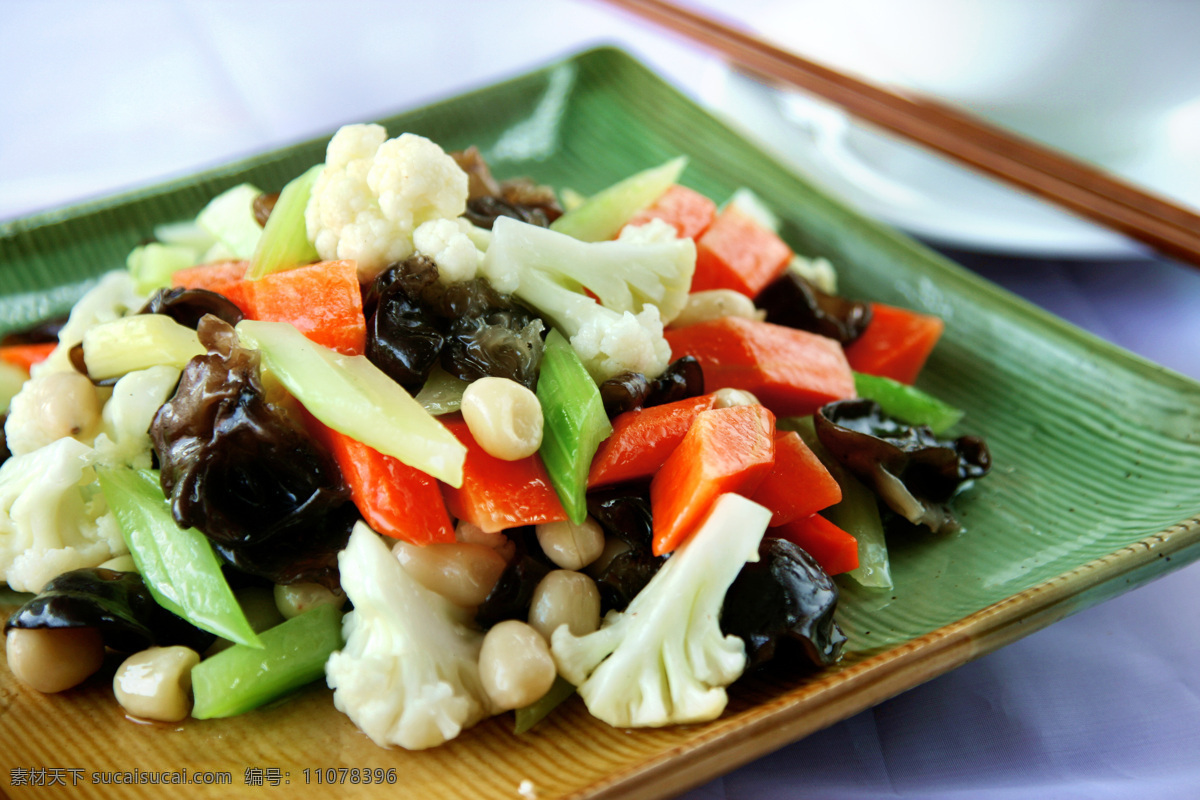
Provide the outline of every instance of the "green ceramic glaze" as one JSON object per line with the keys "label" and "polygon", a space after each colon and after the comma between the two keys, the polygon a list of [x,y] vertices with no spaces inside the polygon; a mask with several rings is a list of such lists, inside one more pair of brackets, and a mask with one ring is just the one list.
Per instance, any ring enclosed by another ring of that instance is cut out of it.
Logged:
{"label": "green ceramic glaze", "polygon": [[[892,543],[896,587],[889,592],[867,591],[846,582],[841,612],[853,662],[941,628],[1170,528],[1172,556],[1133,563],[1119,580],[1083,581],[1070,595],[1081,608],[1200,556],[1200,385],[1104,343],[975,276],[894,231],[864,219],[801,180],[620,51],[599,49],[483,90],[381,121],[393,135],[414,130],[451,149],[477,144],[499,177],[524,174],[587,194],[682,153],[690,161],[681,181],[720,201],[741,185],[751,187],[783,220],[782,235],[799,253],[829,257],[839,271],[842,293],[931,312],[946,320],[946,332],[918,385],[967,413],[954,432],[983,434],[991,445],[995,470],[954,503],[966,528],[952,536],[914,535]],[[127,251],[150,235],[155,224],[190,218],[217,192],[243,180],[273,191],[323,158],[325,140],[311,141],[169,184],[0,225],[0,329],[13,329],[67,309],[92,276],[123,266]]]}

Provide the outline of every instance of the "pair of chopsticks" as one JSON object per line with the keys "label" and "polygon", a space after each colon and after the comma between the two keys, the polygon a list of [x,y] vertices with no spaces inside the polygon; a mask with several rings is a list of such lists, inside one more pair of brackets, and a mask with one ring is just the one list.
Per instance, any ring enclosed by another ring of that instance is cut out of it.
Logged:
{"label": "pair of chopsticks", "polygon": [[1051,202],[1078,215],[1115,230],[1166,255],[1200,267],[1200,215],[1059,152],[1017,136],[936,100],[910,95],[901,95],[820,65],[701,14],[661,0],[606,0],[609,4],[625,9],[723,55],[727,60],[762,78],[803,89],[842,107],[850,114]]}

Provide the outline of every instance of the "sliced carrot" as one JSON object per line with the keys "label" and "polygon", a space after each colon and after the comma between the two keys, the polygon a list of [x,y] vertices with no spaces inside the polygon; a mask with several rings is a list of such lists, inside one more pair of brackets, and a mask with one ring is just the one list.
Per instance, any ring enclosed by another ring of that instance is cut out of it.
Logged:
{"label": "sliced carrot", "polygon": [[770,526],[778,526],[815,513],[839,502],[843,498],[840,486],[820,460],[795,431],[782,431],[775,435],[775,464],[750,499],[770,509],[773,514]]}
{"label": "sliced carrot", "polygon": [[761,405],[750,405],[702,411],[695,419],[684,438],[651,481],[650,494],[653,528],[652,551],[656,556],[671,552],[685,541],[702,521],[720,494],[734,492],[750,497],[769,471],[774,459],[774,416]]}
{"label": "sliced carrot", "polygon": [[467,448],[462,486],[456,489],[445,484],[441,487],[448,509],[455,517],[473,523],[486,532],[498,532],[513,527],[566,520],[567,515],[552,485],[540,458],[536,455],[514,461],[504,461],[487,454],[471,435],[461,415],[442,416],[441,421]]}
{"label": "sliced carrot", "polygon": [[937,317],[879,303],[873,303],[871,322],[861,336],[846,348],[847,359],[854,370],[868,374],[886,377],[908,384],[913,384],[944,330],[944,322]]}
{"label": "sliced carrot", "polygon": [[710,227],[716,216],[716,203],[707,197],[689,188],[676,184],[670,188],[653,204],[635,214],[626,225],[632,226],[643,225],[654,219],[663,220],[674,227],[679,237],[697,239]]}
{"label": "sliced carrot", "polygon": [[289,322],[312,341],[348,355],[359,355],[365,351],[366,327],[356,263],[350,260],[320,262],[270,274],[256,281],[242,282],[253,309],[253,319]]}
{"label": "sliced carrot", "polygon": [[309,431],[332,453],[351,491],[351,497],[366,522],[378,533],[420,545],[436,542],[453,542],[455,538],[454,528],[436,479],[325,425],[305,413]]}
{"label": "sliced carrot", "polygon": [[834,575],[856,569],[859,564],[857,539],[819,514],[813,514],[792,521],[782,526],[771,528],[768,534],[791,541],[812,556],[827,574]]}
{"label": "sliced carrot", "polygon": [[0,347],[0,360],[21,368],[28,373],[33,365],[39,363],[47,358],[57,345],[56,342],[8,345]]}
{"label": "sliced carrot", "polygon": [[246,316],[254,318],[253,309],[247,291],[247,283],[243,279],[249,265],[249,261],[224,261],[190,267],[175,272],[172,276],[172,286],[191,289],[203,289],[221,294],[235,304]]}
{"label": "sliced carrot", "polygon": [[684,437],[697,415],[713,407],[715,400],[713,395],[709,394],[657,406],[625,412],[613,418],[613,434],[602,443],[592,462],[587,484],[589,488],[652,478]]}
{"label": "sliced carrot", "polygon": [[696,242],[697,254],[692,290],[731,289],[753,297],[782,274],[792,256],[792,250],[775,233],[733,206],[728,206],[720,213],[707,230]]}
{"label": "sliced carrot", "polygon": [[778,416],[798,416],[810,414],[827,402],[855,397],[854,377],[840,344],[827,337],[775,324],[734,317],[726,317],[666,331],[665,336],[672,350],[672,360],[690,354],[700,361],[707,390],[730,387],[749,391]]}

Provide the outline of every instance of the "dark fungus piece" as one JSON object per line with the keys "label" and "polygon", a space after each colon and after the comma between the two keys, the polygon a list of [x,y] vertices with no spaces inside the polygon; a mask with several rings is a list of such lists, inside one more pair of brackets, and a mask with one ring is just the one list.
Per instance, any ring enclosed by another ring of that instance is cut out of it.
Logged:
{"label": "dark fungus piece", "polygon": [[588,495],[588,514],[600,524],[609,540],[616,539],[627,548],[612,557],[594,576],[601,598],[602,614],[612,610],[623,611],[665,562],[668,556],[654,556],[652,552],[652,519],[646,487],[634,485],[601,490]]}
{"label": "dark fungus piece", "polygon": [[702,368],[698,360],[694,356],[686,355],[672,362],[662,374],[651,383],[649,392],[644,404],[647,407],[655,406],[699,396],[704,394],[705,386]]}
{"label": "dark fungus piece", "polygon": [[[367,323],[366,357],[395,381],[411,392],[420,388],[439,357],[445,342],[444,325],[417,302],[395,281],[386,288],[372,291],[376,294],[374,310]],[[393,268],[389,268],[376,279],[377,285]]]}
{"label": "dark fungus piece", "polygon": [[871,307],[868,303],[851,300],[824,292],[803,277],[790,270],[763,289],[755,299],[755,304],[767,312],[766,321],[819,334],[836,340],[845,345],[857,339],[865,330],[872,317]]}
{"label": "dark fungus piece", "polygon": [[241,321],[244,315],[235,304],[221,294],[203,289],[189,289],[177,287],[159,289],[149,299],[139,313],[148,314],[162,314],[170,317],[179,324],[192,329],[196,329],[201,318],[207,314],[212,314],[232,326]]}
{"label": "dark fungus piece", "polygon": [[915,525],[924,525],[937,532],[953,531],[957,523],[946,504],[965,483],[988,474],[991,463],[989,451],[983,438],[967,435],[953,440],[938,439],[927,426],[912,426],[887,416],[875,401],[860,399],[840,401],[823,406],[814,417],[815,429],[821,443],[835,459],[868,485],[892,510]]}
{"label": "dark fungus piece", "polygon": [[545,326],[540,318],[520,307],[493,308],[477,316],[459,316],[451,322],[446,344],[441,354],[441,366],[450,374],[468,382],[484,377],[501,377],[510,379],[533,390],[536,386],[543,349],[543,333]]}
{"label": "dark fungus piece", "polygon": [[183,645],[203,653],[216,637],[159,606],[138,573],[96,568],[84,568],[63,573],[52,580],[33,598],[15,612],[5,625],[5,633],[11,628],[97,628],[107,648],[126,653],[137,652],[151,646]]}
{"label": "dark fungus piece", "polygon": [[4,429],[7,417],[7,414],[0,414],[0,464],[2,464],[11,457],[11,453],[7,445],[6,438],[6,434]]}
{"label": "dark fungus piece", "polygon": [[495,586],[477,610],[475,620],[482,628],[487,629],[502,621],[510,619],[526,620],[532,603],[534,591],[543,578],[557,567],[546,557],[539,544],[533,526],[528,526],[505,531],[515,546],[515,552]]}
{"label": "dark fungus piece", "polygon": [[650,390],[650,383],[642,372],[626,371],[604,381],[599,388],[601,399],[607,415],[610,419],[622,413],[642,407]]}
{"label": "dark fungus piece", "polygon": [[827,666],[838,661],[846,638],[833,619],[839,593],[834,582],[806,552],[792,542],[774,537],[767,537],[759,545],[759,561],[747,563],[726,593],[720,621],[722,632],[743,639],[747,654],[747,670],[762,665],[776,657],[785,642],[797,642],[814,665]]}
{"label": "dark fungus piece", "polygon": [[59,332],[68,319],[63,316],[45,320],[25,329],[7,332],[0,340],[0,346],[57,343]]}
{"label": "dark fungus piece", "polygon": [[294,562],[309,557],[298,544],[335,538],[339,531],[330,519],[347,501],[349,492],[333,459],[304,429],[298,420],[279,406],[268,401],[259,377],[259,353],[238,346],[233,329],[210,315],[202,320],[198,332],[208,352],[191,360],[185,368],[175,393],[156,413],[149,431],[161,471],[161,482],[177,524],[201,530],[213,543],[230,551],[268,547],[268,541]]}
{"label": "dark fungus piece", "polygon": [[704,377],[699,361],[694,356],[686,355],[674,361],[653,381],[648,380],[643,374],[631,371],[622,373],[602,383],[600,387],[601,398],[607,414],[611,418],[623,412],[639,408],[657,406],[698,396],[704,394]]}

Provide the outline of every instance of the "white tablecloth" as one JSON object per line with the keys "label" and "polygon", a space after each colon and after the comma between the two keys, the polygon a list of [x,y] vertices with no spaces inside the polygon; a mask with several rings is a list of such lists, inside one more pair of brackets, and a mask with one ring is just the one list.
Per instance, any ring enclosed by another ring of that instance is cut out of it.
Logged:
{"label": "white tablecloth", "polygon": [[[376,118],[487,83],[599,42],[616,42],[702,101],[723,69],[712,57],[600,4],[554,0],[535,2],[315,2],[52,0],[3,0],[0,14],[0,219],[181,174],[332,130],[343,123]],[[1196,798],[1200,792],[1200,567],[1193,566],[1051,627],[691,792],[687,797],[739,800],[806,797],[1016,798]],[[1200,376],[1200,272],[1149,259],[1099,263],[1008,259],[954,252],[962,262],[1087,329],[1194,378]],[[744,0],[721,10],[749,19],[764,0]]]}

